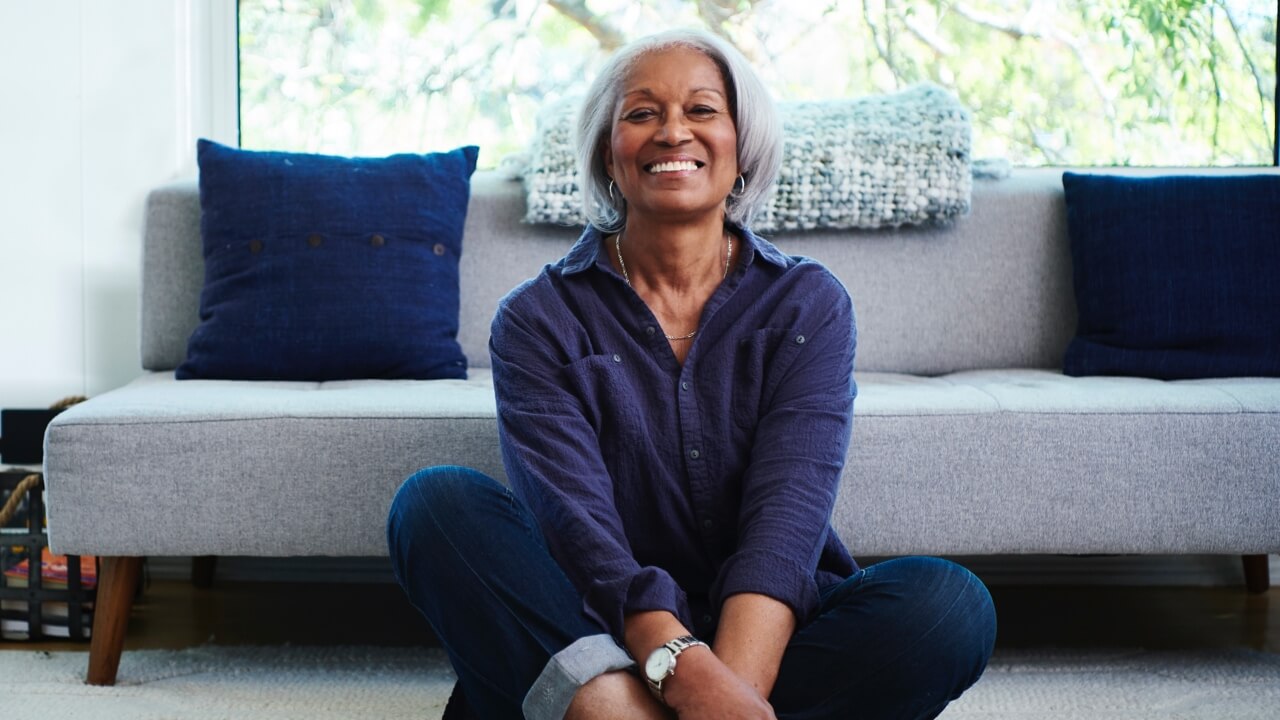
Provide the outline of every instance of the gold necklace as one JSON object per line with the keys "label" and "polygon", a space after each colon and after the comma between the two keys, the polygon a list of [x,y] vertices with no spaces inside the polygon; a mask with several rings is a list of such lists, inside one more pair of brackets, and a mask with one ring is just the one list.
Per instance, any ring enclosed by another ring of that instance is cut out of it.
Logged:
{"label": "gold necklace", "polygon": [[[625,228],[615,235],[615,249],[624,280],[629,287],[632,287],[628,272],[621,251],[621,241]],[[731,233],[726,232],[727,249],[722,277],[722,281],[726,278],[732,255],[733,250],[732,237]],[[697,329],[684,336],[674,336],[666,335],[664,329],[664,337],[670,341],[679,341],[692,339],[697,334]]]}

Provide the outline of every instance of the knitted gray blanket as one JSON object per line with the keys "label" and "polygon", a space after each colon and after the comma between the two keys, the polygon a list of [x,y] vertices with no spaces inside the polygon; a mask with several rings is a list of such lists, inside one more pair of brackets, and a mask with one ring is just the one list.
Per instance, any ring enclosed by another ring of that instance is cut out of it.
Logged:
{"label": "knitted gray blanket", "polygon": [[[893,94],[874,95],[850,100],[779,103],[784,129],[784,155],[774,194],[751,224],[755,231],[897,227],[906,224],[947,221],[969,212],[973,173],[971,165],[971,128],[968,112],[952,94],[934,84],[921,84]],[[523,177],[527,198],[526,222],[583,225],[573,146],[573,127],[578,99],[569,99],[548,108],[541,116],[525,167],[515,173]]]}

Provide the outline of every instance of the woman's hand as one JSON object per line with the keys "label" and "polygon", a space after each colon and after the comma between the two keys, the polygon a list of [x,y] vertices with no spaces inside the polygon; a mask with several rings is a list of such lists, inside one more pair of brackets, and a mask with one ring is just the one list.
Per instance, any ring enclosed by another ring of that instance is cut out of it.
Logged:
{"label": "woman's hand", "polygon": [[755,689],[726,665],[708,647],[698,646],[685,650],[678,658],[674,674],[663,682],[663,698],[681,720],[776,720],[776,716],[771,706]]}
{"label": "woman's hand", "polygon": [[[663,681],[663,700],[681,720],[777,720],[771,706],[752,685],[727,665],[708,646],[698,645],[684,650],[677,658],[674,673]],[[643,611],[626,616],[626,641],[631,654],[643,661],[653,649],[674,638],[691,633],[668,611]]]}

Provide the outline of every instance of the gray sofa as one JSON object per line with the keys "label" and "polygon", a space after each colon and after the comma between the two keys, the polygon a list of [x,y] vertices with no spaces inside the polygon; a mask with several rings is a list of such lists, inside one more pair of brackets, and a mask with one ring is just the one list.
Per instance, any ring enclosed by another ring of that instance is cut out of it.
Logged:
{"label": "gray sofa", "polygon": [[[1060,170],[1018,170],[1005,180],[975,182],[971,214],[948,226],[785,234],[773,238],[784,251],[819,258],[844,280],[854,300],[859,324],[857,419],[833,524],[855,555],[1085,553],[1181,554],[1214,553],[1244,555],[1251,586],[1266,587],[1266,553],[1280,551],[1280,379],[1239,378],[1172,382],[1116,377],[1068,378],[1057,369],[1074,328],[1074,305]],[[148,198],[143,266],[142,358],[147,374],[127,386],[92,399],[58,416],[45,437],[50,539],[55,551],[107,556],[94,629],[89,681],[113,683],[141,556],[385,556],[384,519],[397,485],[420,466],[461,463],[502,478],[486,345],[489,322],[499,297],[569,249],[578,230],[525,224],[522,186],[483,171],[474,177],[462,259],[461,343],[471,365],[468,380],[304,383],[173,380],[197,316],[202,277],[198,190],[193,182],[158,189]]]}

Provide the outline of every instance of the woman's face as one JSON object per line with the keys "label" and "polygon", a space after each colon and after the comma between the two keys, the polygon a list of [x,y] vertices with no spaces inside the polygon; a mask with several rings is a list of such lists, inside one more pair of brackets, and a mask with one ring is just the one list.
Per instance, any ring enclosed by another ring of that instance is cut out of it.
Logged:
{"label": "woman's face", "polygon": [[729,107],[728,93],[717,65],[703,53],[687,48],[678,47],[645,55],[635,65],[624,86],[604,160],[607,169],[628,205],[628,215],[649,214],[664,220],[702,217],[709,212],[722,213],[725,199],[731,191],[738,174],[736,129]]}

